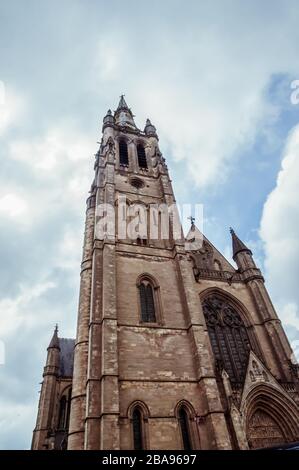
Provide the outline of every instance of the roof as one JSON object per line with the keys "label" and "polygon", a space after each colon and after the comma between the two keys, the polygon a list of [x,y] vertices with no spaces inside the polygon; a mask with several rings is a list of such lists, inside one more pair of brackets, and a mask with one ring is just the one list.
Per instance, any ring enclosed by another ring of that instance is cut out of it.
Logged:
{"label": "roof", "polygon": [[65,377],[70,377],[73,375],[73,371],[74,353],[75,340],[71,338],[59,338],[60,356],[60,368],[59,372],[60,376]]}

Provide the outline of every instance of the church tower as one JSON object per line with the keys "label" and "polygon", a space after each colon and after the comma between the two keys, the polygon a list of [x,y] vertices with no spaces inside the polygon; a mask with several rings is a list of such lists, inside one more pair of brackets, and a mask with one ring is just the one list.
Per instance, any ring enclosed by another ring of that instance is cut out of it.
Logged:
{"label": "church tower", "polygon": [[[136,126],[133,114],[122,95],[115,113],[109,110],[103,120],[102,139],[94,164],[95,174],[87,204],[76,340],[73,344],[72,374],[71,379],[61,371],[61,363],[71,366],[61,353],[61,344],[73,341],[57,337],[56,331],[49,348],[32,448],[103,449],[244,449],[269,446],[299,440],[299,411],[298,367],[292,360],[292,351],[267,292],[261,272],[256,266],[251,252],[232,230],[233,258],[237,266],[236,270],[197,229],[192,219],[191,229],[185,240],[179,225],[172,186],[167,166],[159,147],[159,141],[155,126],[148,119],[143,131]],[[58,438],[61,400],[67,388],[60,385],[68,380],[71,396],[69,413],[65,403],[63,440]]]}

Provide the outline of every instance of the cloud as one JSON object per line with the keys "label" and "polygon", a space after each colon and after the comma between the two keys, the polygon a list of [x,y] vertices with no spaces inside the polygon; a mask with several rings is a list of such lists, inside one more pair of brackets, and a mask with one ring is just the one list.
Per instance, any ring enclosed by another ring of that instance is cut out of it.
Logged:
{"label": "cloud", "polygon": [[265,246],[265,261],[266,275],[272,295],[278,307],[278,314],[286,324],[295,327],[299,331],[299,293],[298,288],[299,266],[299,209],[297,196],[299,184],[299,124],[290,133],[285,147],[280,170],[275,187],[266,200],[264,207],[261,221],[260,234]]}
{"label": "cloud", "polygon": [[[167,144],[173,157],[178,161],[184,161],[186,169],[195,184],[201,188],[226,181],[232,170],[247,148],[253,145],[257,136],[262,133],[271,141],[271,127],[279,117],[280,108],[271,102],[267,92],[273,78],[278,73],[296,74],[296,66],[294,60],[296,56],[295,38],[299,39],[298,28],[292,20],[293,8],[285,9],[283,17],[275,4],[270,10],[257,8],[255,3],[246,9],[246,23],[243,5],[234,3],[234,8],[229,8],[229,16],[225,5],[218,6],[218,16],[214,16],[215,4],[204,5],[192,3],[187,13],[180,11],[180,25],[166,27],[161,18],[155,18],[155,34],[149,34],[151,19],[141,32],[137,24],[133,27],[131,17],[127,21],[127,27],[99,41],[96,59],[95,77],[99,82],[99,88],[111,96],[121,91],[127,93],[127,102],[132,104],[138,124],[142,127],[146,117],[150,116],[157,128],[162,141]],[[142,49],[138,43],[137,34],[142,36]]]}
{"label": "cloud", "polygon": [[[20,293],[17,297],[11,298],[7,298],[3,297],[0,302],[0,311],[6,313],[0,319],[0,329],[3,342],[7,336],[23,325],[35,322],[36,318],[35,313],[31,311],[32,302],[39,298],[49,289],[55,287],[55,283],[49,281],[30,286],[20,286]],[[45,321],[44,317],[43,321]]]}
{"label": "cloud", "polygon": [[0,81],[0,137],[2,137],[10,128],[14,126],[15,122],[23,117],[24,117],[27,104],[24,96],[23,96],[10,88],[6,87],[4,82]]}
{"label": "cloud", "polygon": [[0,197],[0,218],[2,214],[7,215],[11,217],[15,217],[25,213],[28,209],[26,202],[19,196],[16,194],[11,193],[7,194],[3,195],[5,196]]}

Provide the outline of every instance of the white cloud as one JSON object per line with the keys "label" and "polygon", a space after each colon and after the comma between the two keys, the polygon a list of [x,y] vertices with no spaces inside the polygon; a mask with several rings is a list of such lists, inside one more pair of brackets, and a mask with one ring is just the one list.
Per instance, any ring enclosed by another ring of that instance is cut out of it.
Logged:
{"label": "white cloud", "polygon": [[31,217],[23,218],[24,225],[29,227],[44,220],[60,208],[64,207],[68,214],[80,214],[93,177],[93,161],[96,148],[93,137],[83,133],[73,124],[69,122],[60,122],[59,127],[51,127],[45,133],[30,139],[20,138],[10,142],[8,149],[8,156],[13,161],[21,162],[31,174],[31,184],[27,186],[26,181],[22,182],[23,190],[26,194],[27,201],[22,202],[18,196],[9,195],[10,200],[14,203],[12,209],[6,208],[7,197],[0,202],[0,211],[10,211],[15,214],[29,208],[28,212]]}
{"label": "white cloud", "polygon": [[[150,37],[150,45],[145,39],[148,31],[146,24],[143,31],[130,32],[130,21],[121,36],[117,32],[112,34],[104,32],[104,39],[99,40],[98,52],[95,57],[95,75],[99,82],[99,88],[105,96],[114,96],[121,91],[126,93],[128,103],[136,114],[136,122],[142,127],[147,116],[152,119],[163,142],[169,144],[174,158],[185,162],[187,170],[196,184],[201,187],[225,181],[235,163],[247,146],[254,143],[257,133],[264,133],[270,141],[269,128],[278,117],[280,110],[267,99],[266,90],[275,74],[281,73],[296,74],[296,43],[299,38],[297,25],[292,20],[292,8],[286,9],[283,16],[271,10],[271,15],[266,15],[268,25],[265,29],[265,12],[257,12],[254,7],[246,9],[246,20],[242,21],[244,12],[243,6],[237,5],[222,17],[224,5],[219,6],[219,15],[215,16],[211,25],[211,14],[215,12],[215,6],[198,6],[191,6],[187,16],[181,11],[182,26],[188,17],[188,28],[165,28],[165,24],[159,20],[155,22],[155,34]],[[143,39],[142,48],[135,39],[139,32]],[[97,69],[102,63],[102,72]],[[148,49],[152,52],[149,60]],[[290,97],[284,97],[288,103]],[[108,70],[107,75],[103,71]]]}
{"label": "white cloud", "polygon": [[5,86],[5,83],[0,82],[0,136],[3,136],[8,129],[19,123],[21,119],[24,115],[26,107],[26,101],[24,96],[8,87]]}
{"label": "white cloud", "polygon": [[[5,338],[10,334],[18,330],[18,327],[31,326],[36,322],[36,313],[32,307],[32,302],[41,297],[50,289],[55,288],[55,283],[50,280],[30,286],[20,285],[20,294],[13,298],[7,297],[8,298],[3,297],[0,301],[0,311],[6,314],[0,316],[0,322],[1,340],[5,341]],[[49,320],[49,316],[43,315],[43,322]]]}
{"label": "white cloud", "polygon": [[264,206],[260,231],[261,237],[265,244],[265,260],[266,276],[273,298],[279,309],[279,315],[285,323],[294,327],[299,331],[299,292],[298,288],[299,268],[299,207],[298,202],[299,172],[299,124],[290,132],[283,156],[281,167],[274,190],[270,193]]}
{"label": "white cloud", "polygon": [[103,80],[119,80],[120,75],[126,62],[126,56],[125,51],[122,44],[122,40],[117,33],[114,33],[113,36],[106,37],[100,40],[97,46],[97,50],[95,55],[96,61],[95,65],[97,70],[97,75]]}
{"label": "white cloud", "polygon": [[10,143],[10,157],[15,160],[22,162],[30,166],[40,178],[45,178],[57,177],[57,171],[62,172],[65,166],[77,165],[76,170],[79,164],[82,170],[89,169],[89,165],[84,165],[83,161],[88,161],[88,157],[95,153],[95,147],[92,137],[80,132],[73,123],[66,121],[61,123],[56,127],[52,127],[44,134],[29,140],[20,139]]}
{"label": "white cloud", "polygon": [[8,193],[1,197],[0,198],[0,218],[2,214],[3,215],[7,215],[10,217],[19,217],[20,215],[24,215],[27,212],[28,208],[26,201],[18,195],[13,193]]}
{"label": "white cloud", "polygon": [[[18,403],[8,400],[3,403],[4,406],[1,408],[0,423],[0,428],[5,430],[5,449],[29,450],[30,445],[30,438],[32,435],[32,428],[33,424],[32,417],[37,411],[37,404],[31,403]],[[20,429],[22,432],[23,436],[19,438]]]}

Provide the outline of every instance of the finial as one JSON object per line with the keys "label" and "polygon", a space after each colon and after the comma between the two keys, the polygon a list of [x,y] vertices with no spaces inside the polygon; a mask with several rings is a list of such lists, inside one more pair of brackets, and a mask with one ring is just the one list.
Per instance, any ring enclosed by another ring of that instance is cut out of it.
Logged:
{"label": "finial", "polygon": [[58,348],[58,350],[60,346],[59,346],[58,329],[58,324],[56,324],[55,327],[53,335],[49,345],[48,349],[51,348]]}
{"label": "finial", "polygon": [[195,223],[194,225],[195,219],[192,215],[188,217],[188,221],[189,219],[191,223],[191,230],[194,230],[195,228]]}
{"label": "finial", "polygon": [[117,109],[119,110],[120,109],[128,109],[128,107],[124,97],[126,95],[122,94],[121,93],[120,98],[119,104]]}
{"label": "finial", "polygon": [[231,229],[229,229],[232,236],[234,233],[235,233],[232,227],[229,228]]}

